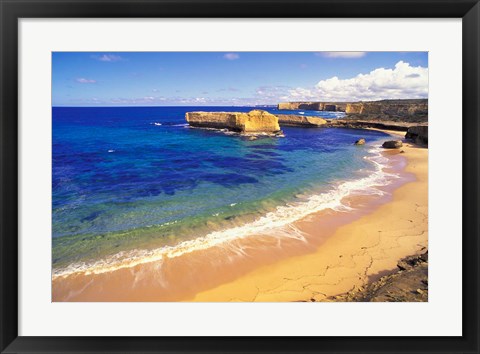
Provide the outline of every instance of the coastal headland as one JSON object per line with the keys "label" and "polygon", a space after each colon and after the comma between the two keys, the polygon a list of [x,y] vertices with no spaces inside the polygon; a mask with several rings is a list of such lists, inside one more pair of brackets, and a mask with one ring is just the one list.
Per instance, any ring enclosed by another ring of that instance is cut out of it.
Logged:
{"label": "coastal headland", "polygon": [[401,100],[384,100],[372,101],[350,102],[283,102],[278,104],[277,107],[280,110],[300,110],[323,111],[329,111],[344,112],[351,115],[376,115],[378,119],[393,117],[400,117],[404,119],[414,119],[425,120],[428,115],[428,99],[403,99]]}
{"label": "coastal headland", "polygon": [[278,109],[287,110],[307,109],[312,110],[340,111],[346,114],[340,119],[326,119],[305,114],[278,114],[274,115],[262,110],[253,110],[247,113],[233,112],[188,112],[185,117],[190,126],[197,127],[225,129],[245,133],[279,133],[282,126],[289,126],[308,127],[368,129],[372,128],[386,130],[405,132],[407,138],[415,140],[417,143],[428,144],[428,99],[408,99],[406,100],[388,100],[350,103],[314,102],[291,102],[278,104]]}

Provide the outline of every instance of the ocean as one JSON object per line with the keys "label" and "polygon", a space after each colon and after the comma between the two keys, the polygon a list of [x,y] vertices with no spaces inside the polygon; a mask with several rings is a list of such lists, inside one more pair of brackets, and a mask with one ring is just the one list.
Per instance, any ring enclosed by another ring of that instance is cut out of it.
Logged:
{"label": "ocean", "polygon": [[[271,233],[277,237],[303,237],[294,233],[280,232],[285,226],[313,212],[328,209],[348,212],[349,206],[342,201],[351,194],[381,194],[379,187],[388,184],[392,176],[384,170],[386,160],[380,153],[380,142],[389,136],[382,132],[357,129],[282,127],[285,137],[260,136],[256,139],[221,130],[190,128],[185,122],[185,113],[191,111],[233,111],[248,112],[255,107],[203,107],[53,107],[52,112],[53,133],[52,150],[52,264],[54,277],[79,272],[99,273],[165,257],[174,257],[244,237]],[[273,108],[261,108],[273,113],[313,115],[330,118],[342,117],[338,112],[280,111]],[[358,138],[365,138],[368,143],[363,146],[352,145]]]}

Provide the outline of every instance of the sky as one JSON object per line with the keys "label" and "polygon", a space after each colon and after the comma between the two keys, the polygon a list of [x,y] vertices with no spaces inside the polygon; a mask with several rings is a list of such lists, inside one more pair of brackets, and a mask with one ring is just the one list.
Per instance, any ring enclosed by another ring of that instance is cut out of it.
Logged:
{"label": "sky", "polygon": [[428,52],[423,52],[52,52],[52,106],[238,106],[271,105],[286,101],[361,101],[385,99],[428,98]]}

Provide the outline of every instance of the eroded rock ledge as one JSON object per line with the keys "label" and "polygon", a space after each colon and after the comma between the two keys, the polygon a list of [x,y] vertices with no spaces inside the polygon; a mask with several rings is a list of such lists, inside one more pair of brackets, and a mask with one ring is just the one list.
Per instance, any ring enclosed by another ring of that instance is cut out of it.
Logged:
{"label": "eroded rock ledge", "polygon": [[371,128],[386,130],[399,131],[406,132],[405,137],[420,145],[428,145],[428,124],[424,123],[390,121],[368,120],[346,119],[332,119],[330,120],[326,120],[324,127],[336,127],[360,129]]}
{"label": "eroded rock ledge", "polygon": [[424,302],[428,301],[428,251],[422,254],[406,257],[399,261],[397,265],[398,269],[390,274],[384,276],[364,287],[353,290],[348,293],[332,297],[326,301],[347,302]]}
{"label": "eroded rock ledge", "polygon": [[247,113],[235,112],[190,112],[186,113],[186,119],[190,126],[222,129],[226,129],[243,133],[257,133],[261,132],[274,133],[281,131],[277,117],[265,111],[259,110],[253,110]]}

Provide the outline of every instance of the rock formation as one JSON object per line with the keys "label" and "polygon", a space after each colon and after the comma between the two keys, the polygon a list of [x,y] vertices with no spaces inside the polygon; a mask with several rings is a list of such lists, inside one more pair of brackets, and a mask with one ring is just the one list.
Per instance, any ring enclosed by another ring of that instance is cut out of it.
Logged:
{"label": "rock formation", "polygon": [[326,120],[318,117],[305,116],[299,115],[277,115],[279,124],[282,126],[293,126],[314,127],[318,127],[326,124],[327,122]]}
{"label": "rock formation", "polygon": [[355,141],[354,145],[365,145],[366,142],[364,138],[360,138],[359,140]]}
{"label": "rock formation", "polygon": [[362,287],[355,288],[347,293],[329,298],[328,301],[343,302],[424,302],[428,301],[428,251],[422,254],[406,257],[399,261],[397,265],[398,269]]}
{"label": "rock formation", "polygon": [[225,129],[245,133],[258,133],[262,132],[271,133],[279,132],[280,128],[277,117],[265,111],[259,110],[253,110],[247,113],[235,112],[190,112],[186,113],[186,119],[190,126],[195,127],[203,127]]}
{"label": "rock formation", "polygon": [[392,149],[394,149],[402,147],[403,145],[402,141],[398,140],[394,140],[390,141],[385,141],[382,145],[383,148]]}
{"label": "rock formation", "polygon": [[339,111],[344,112],[346,108],[347,104],[346,102],[283,102],[278,104],[277,108],[280,110],[304,110],[325,111]]}
{"label": "rock formation", "polygon": [[410,139],[414,141],[415,143],[420,144],[428,144],[428,125],[419,125],[415,126],[409,127],[407,132],[405,136],[406,139]]}
{"label": "rock formation", "polygon": [[402,116],[411,115],[424,115],[428,114],[428,100],[424,99],[408,99],[404,100],[385,100],[365,102],[349,103],[346,106],[345,112],[348,114],[361,114],[365,115],[370,114],[375,114],[398,115]]}
{"label": "rock formation", "polygon": [[[389,100],[390,108],[382,108],[385,101],[377,101],[378,105],[370,105],[364,102],[357,105],[350,103],[348,110],[358,112],[385,112],[376,114],[366,113],[351,113],[340,119],[325,119],[317,117],[298,115],[286,115],[280,114],[276,116],[265,111],[259,110],[253,110],[247,113],[233,112],[186,112],[186,121],[193,127],[205,127],[223,129],[247,133],[280,133],[280,126],[285,126],[349,128],[373,128],[387,130],[402,131],[406,132],[406,138],[411,139],[418,144],[428,144],[428,127],[427,116],[423,116],[422,109],[427,107],[427,100]],[[386,113],[396,112],[397,116],[391,116]],[[397,114],[408,114],[402,117]],[[301,104],[297,102],[292,104]]]}

